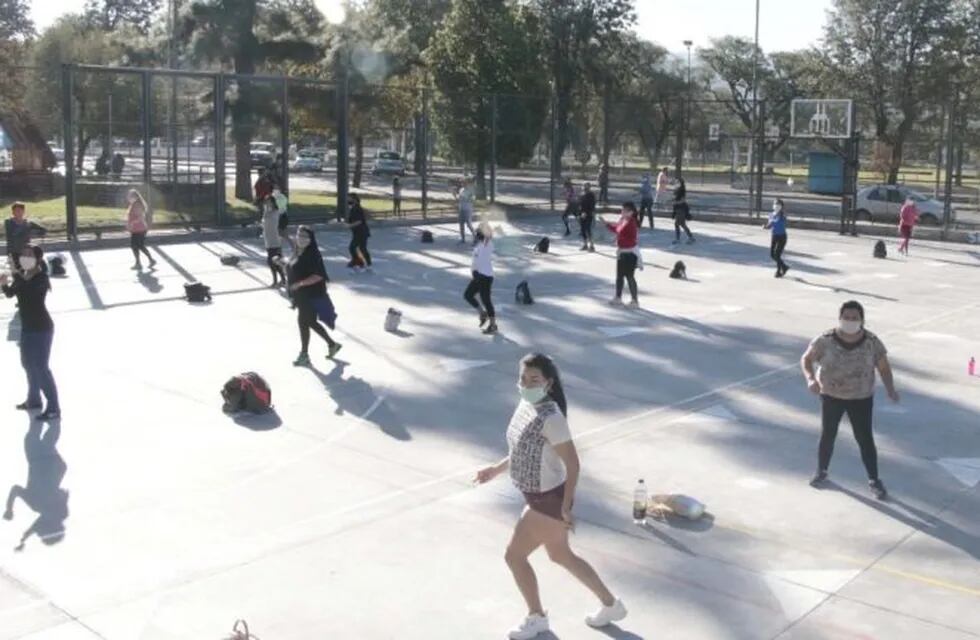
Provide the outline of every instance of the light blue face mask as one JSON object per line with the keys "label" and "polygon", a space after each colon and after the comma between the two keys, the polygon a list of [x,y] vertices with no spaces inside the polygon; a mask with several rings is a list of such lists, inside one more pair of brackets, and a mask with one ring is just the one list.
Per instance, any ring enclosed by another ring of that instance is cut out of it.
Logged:
{"label": "light blue face mask", "polygon": [[520,395],[522,399],[532,404],[537,404],[544,400],[547,396],[547,389],[544,387],[525,387],[519,384],[517,386]]}

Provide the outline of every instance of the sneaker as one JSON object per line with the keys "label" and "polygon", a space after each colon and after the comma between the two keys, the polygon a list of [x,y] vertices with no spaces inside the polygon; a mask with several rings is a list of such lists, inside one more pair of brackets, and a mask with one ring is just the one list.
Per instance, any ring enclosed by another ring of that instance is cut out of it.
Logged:
{"label": "sneaker", "polygon": [[155,259],[150,259],[149,263],[148,263],[150,268],[152,269],[153,268],[156,266],[157,262]]}
{"label": "sneaker", "polygon": [[550,630],[547,616],[538,614],[529,614],[519,626],[509,632],[508,637],[512,640],[530,640],[542,633],[548,632]]}
{"label": "sneaker", "polygon": [[632,309],[637,309],[640,307],[639,303],[637,299],[633,299],[628,303],[628,307]]}
{"label": "sneaker", "polygon": [[142,270],[142,265],[139,263],[135,263],[131,268],[131,270]]}
{"label": "sneaker", "polygon": [[308,353],[302,353],[294,360],[293,365],[296,366],[310,366],[311,362]]}
{"label": "sneaker", "polygon": [[783,272],[777,268],[777,270],[774,275],[775,278],[782,278],[783,276]]}
{"label": "sneaker", "polygon": [[488,314],[484,311],[480,311],[479,316],[479,326],[482,328],[487,322],[489,318]]}
{"label": "sneaker", "polygon": [[587,616],[585,620],[588,625],[592,627],[603,627],[625,618],[627,614],[627,610],[621,600],[616,599],[612,606],[602,606],[593,616]]}
{"label": "sneaker", "polygon": [[887,490],[879,478],[875,480],[869,480],[869,487],[874,497],[878,500],[882,501],[887,498]]}
{"label": "sneaker", "polygon": [[495,334],[499,331],[495,321],[491,320],[490,323],[483,331],[484,334],[489,335]]}
{"label": "sneaker", "polygon": [[567,237],[567,236],[571,235],[571,233],[569,229],[566,229],[566,231],[564,235]]}
{"label": "sneaker", "polygon": [[333,359],[336,355],[342,348],[341,344],[335,342],[329,346],[328,350],[328,354],[327,359]]}
{"label": "sneaker", "polygon": [[608,304],[612,306],[620,307],[624,305],[620,297],[615,297],[610,300]]}
{"label": "sneaker", "polygon": [[60,411],[48,409],[34,417],[36,419],[42,421],[51,421],[60,419]]}
{"label": "sneaker", "polygon": [[827,480],[828,476],[827,471],[821,470],[816,473],[811,479],[809,483],[811,487],[816,488],[821,488]]}
{"label": "sneaker", "polygon": [[586,245],[583,245],[580,249],[580,251],[588,251],[589,249],[590,248]]}
{"label": "sneaker", "polygon": [[690,237],[687,241],[687,244],[692,244],[696,242],[696,240],[694,237]]}
{"label": "sneaker", "polygon": [[27,411],[39,409],[41,408],[41,403],[30,403],[25,401],[25,402],[19,404],[14,407],[18,410]]}
{"label": "sneaker", "polygon": [[590,245],[588,251],[591,252],[595,252],[595,248],[594,245]]}
{"label": "sneaker", "polygon": [[783,268],[782,273],[783,277],[790,269],[791,268],[787,265],[786,264]]}

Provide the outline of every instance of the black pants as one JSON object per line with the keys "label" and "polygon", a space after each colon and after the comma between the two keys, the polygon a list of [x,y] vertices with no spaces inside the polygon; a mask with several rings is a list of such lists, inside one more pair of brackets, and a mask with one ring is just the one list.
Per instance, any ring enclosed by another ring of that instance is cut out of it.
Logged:
{"label": "black pants", "polygon": [[654,202],[652,198],[646,197],[642,197],[640,205],[638,222],[641,228],[645,217],[645,216],[649,216],[650,224],[650,228],[654,228],[654,213],[653,206]]}
{"label": "black pants", "polygon": [[580,230],[584,245],[592,245],[592,234],[595,218],[594,213],[583,213],[580,217]]}
{"label": "black pants", "polygon": [[787,235],[783,235],[773,235],[771,239],[771,245],[770,254],[772,259],[776,262],[778,271],[781,272],[786,269],[786,264],[781,258],[787,242]]}
{"label": "black pants", "polygon": [[[491,296],[492,285],[494,278],[473,271],[471,280],[464,293],[464,299],[473,307],[479,311],[485,311],[491,320],[495,318],[495,311],[492,303]],[[479,295],[483,307],[475,298]]]}
{"label": "black pants", "polygon": [[401,198],[396,196],[393,200],[393,216],[401,216]]}
{"label": "black pants", "polygon": [[140,263],[140,253],[144,254],[152,262],[154,261],[151,255],[146,248],[145,244],[147,232],[135,232],[131,233],[131,249],[137,263]]}
{"label": "black pants", "polygon": [[370,254],[367,247],[368,235],[353,235],[349,247],[349,251],[351,259],[347,267],[364,266],[371,266],[372,262]]}
{"label": "black pants", "polygon": [[679,241],[681,229],[683,229],[690,240],[694,237],[687,225],[686,213],[683,211],[677,211],[675,207],[674,217],[675,237],[675,241]]}
{"label": "black pants", "polygon": [[566,233],[570,233],[570,227],[568,221],[569,217],[574,217],[578,215],[578,208],[575,204],[569,203],[566,207],[562,215],[562,220],[564,224],[566,229]]}
{"label": "black pants", "polygon": [[599,188],[599,201],[604,203],[608,202],[609,192],[608,183],[600,183]]}
{"label": "black pants", "polygon": [[834,444],[842,417],[846,413],[851,423],[853,433],[859,447],[862,460],[870,480],[878,480],[877,453],[872,430],[873,414],[873,397],[855,400],[844,400],[822,394],[822,430],[819,443],[818,460],[819,470],[826,471],[829,467],[834,448]]}
{"label": "black pants", "polygon": [[638,293],[637,284],[635,278],[635,273],[638,263],[636,254],[630,253],[621,253],[618,257],[617,262],[616,285],[616,297],[619,298],[622,296],[624,281],[627,282],[632,299],[637,299]]}
{"label": "black pants", "polygon": [[325,327],[320,324],[315,310],[311,301],[307,299],[302,300],[297,300],[297,318],[301,341],[301,353],[307,353],[308,351],[311,330],[325,340],[327,344],[332,346],[336,343],[329,335]]}
{"label": "black pants", "polygon": [[269,267],[272,274],[274,284],[280,281],[286,282],[286,277],[282,265],[273,259],[277,258],[282,259],[282,252],[281,248],[267,248],[267,264]]}

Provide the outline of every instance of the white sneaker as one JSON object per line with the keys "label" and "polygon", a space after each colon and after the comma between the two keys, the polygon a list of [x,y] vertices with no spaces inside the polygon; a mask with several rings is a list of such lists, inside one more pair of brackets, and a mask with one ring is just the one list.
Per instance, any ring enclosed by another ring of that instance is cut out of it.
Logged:
{"label": "white sneaker", "polygon": [[628,303],[628,306],[632,309],[638,309],[640,305],[639,304],[638,300],[634,299]]}
{"label": "white sneaker", "polygon": [[585,620],[588,625],[595,628],[606,626],[610,624],[624,619],[627,615],[627,609],[621,601],[617,598],[612,606],[602,606],[593,616],[587,616]]}
{"label": "white sneaker", "polygon": [[520,626],[510,631],[508,637],[512,640],[530,640],[542,633],[549,631],[549,623],[546,615],[532,614],[527,616]]}
{"label": "white sneaker", "polygon": [[615,297],[610,300],[608,304],[612,306],[623,306],[623,301],[619,298]]}

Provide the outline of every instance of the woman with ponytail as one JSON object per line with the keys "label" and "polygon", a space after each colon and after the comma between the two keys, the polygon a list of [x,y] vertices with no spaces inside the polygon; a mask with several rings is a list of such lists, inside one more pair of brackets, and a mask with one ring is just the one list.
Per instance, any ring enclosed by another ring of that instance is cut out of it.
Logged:
{"label": "woman with ponytail", "polygon": [[591,566],[571,550],[568,536],[574,525],[572,510],[580,469],[579,459],[567,423],[567,403],[557,367],[547,355],[533,353],[523,358],[520,364],[518,391],[521,399],[510,422],[507,432],[509,455],[498,463],[480,470],[474,479],[477,484],[487,483],[508,469],[514,485],[524,494],[527,505],[515,529],[505,555],[505,559],[527,604],[528,614],[524,621],[508,635],[513,640],[529,640],[549,630],[548,618],[542,606],[535,572],[527,559],[538,547],[544,546],[550,559],[566,569],[596,595],[602,606],[596,614],[586,617],[586,623],[593,627],[602,627],[624,618],[628,612],[622,602],[611,593]]}

